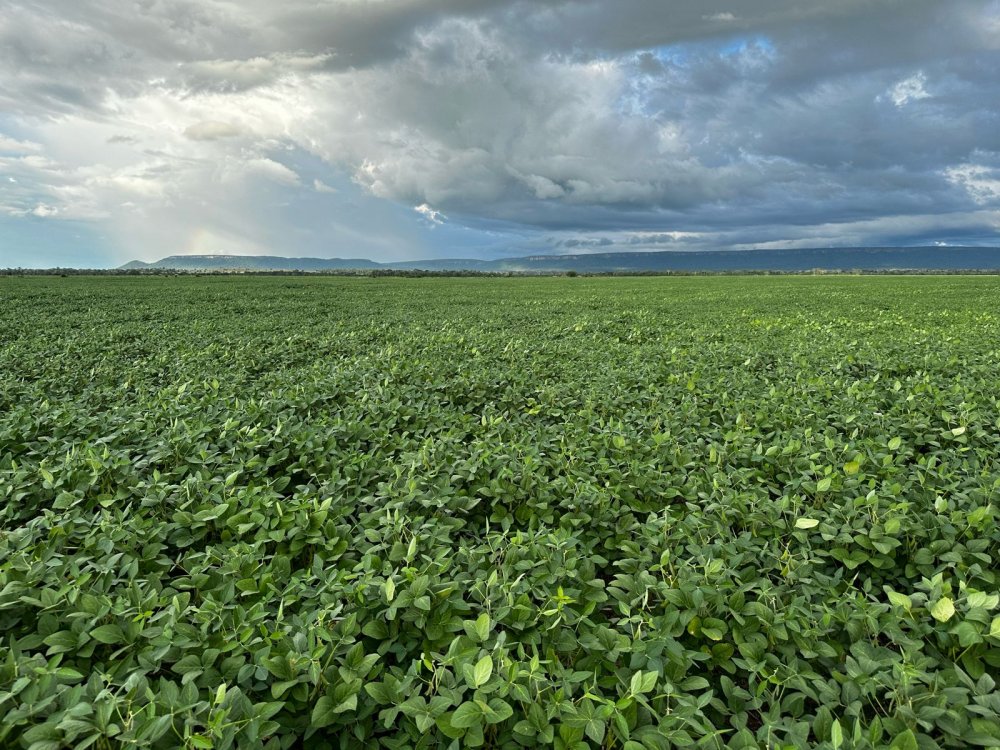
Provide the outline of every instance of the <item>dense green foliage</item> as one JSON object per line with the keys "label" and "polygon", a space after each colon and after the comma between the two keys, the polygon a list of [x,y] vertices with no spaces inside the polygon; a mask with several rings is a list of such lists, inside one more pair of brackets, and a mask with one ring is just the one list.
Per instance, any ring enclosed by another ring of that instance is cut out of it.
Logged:
{"label": "dense green foliage", "polygon": [[209,278],[0,278],[0,745],[7,747],[308,747],[806,748],[1000,748],[1000,607],[996,508],[1000,475],[1000,280],[957,278],[453,279]]}

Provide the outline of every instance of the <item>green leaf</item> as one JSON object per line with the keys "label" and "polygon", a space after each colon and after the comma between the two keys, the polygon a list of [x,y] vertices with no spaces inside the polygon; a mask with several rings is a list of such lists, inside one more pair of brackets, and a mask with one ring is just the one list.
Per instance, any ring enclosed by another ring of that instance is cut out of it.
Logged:
{"label": "green leaf", "polygon": [[909,596],[889,589],[886,589],[890,603],[894,606],[901,607],[908,611],[912,608],[912,602]]}
{"label": "green leaf", "polygon": [[366,623],[362,629],[362,631],[365,635],[378,640],[385,640],[389,638],[389,629],[383,621],[379,620],[371,620]]}
{"label": "green leaf", "polygon": [[451,717],[451,724],[456,727],[461,728],[466,728],[480,723],[483,715],[481,708],[474,702],[468,701],[459,706]]}
{"label": "green leaf", "polygon": [[67,510],[77,503],[80,499],[74,495],[66,491],[62,491],[53,502],[52,507],[57,510]]}
{"label": "green leaf", "polygon": [[819,525],[819,521],[815,519],[803,517],[801,517],[796,520],[795,525],[795,529],[810,529],[815,527]]}
{"label": "green leaf", "polygon": [[856,460],[848,462],[844,466],[844,470],[845,474],[850,475],[854,475],[858,473],[860,469],[860,462]]}
{"label": "green leaf", "polygon": [[825,492],[829,490],[832,484],[832,477],[825,477],[817,482],[817,492]]}
{"label": "green leaf", "polygon": [[418,731],[425,734],[436,722],[435,717],[428,713],[424,713],[422,714],[418,714],[413,717]]}
{"label": "green leaf", "polygon": [[146,746],[150,743],[154,743],[168,732],[172,725],[173,717],[169,714],[164,716],[160,716],[144,723],[139,726],[136,731],[136,738]]}
{"label": "green leaf", "polygon": [[78,639],[76,635],[70,631],[63,630],[49,635],[43,640],[44,645],[50,646],[47,652],[48,655],[52,655],[71,651],[75,651],[78,645]]}
{"label": "green leaf", "polygon": [[313,709],[310,722],[312,727],[319,728],[327,726],[333,723],[337,718],[333,700],[330,696],[324,695],[319,698]]}
{"label": "green leaf", "polygon": [[271,697],[277,699],[282,698],[287,691],[299,684],[299,679],[294,679],[275,682],[271,684]]}
{"label": "green leaf", "polygon": [[387,705],[393,703],[392,693],[385,683],[379,682],[372,682],[364,685],[364,689],[378,704]]}
{"label": "green leaf", "polygon": [[973,592],[968,595],[967,604],[969,608],[974,608],[993,609],[1000,605],[1000,597],[996,594],[988,594],[984,592]]}
{"label": "green leaf", "polygon": [[698,676],[692,676],[686,678],[680,682],[679,687],[682,691],[687,692],[706,689],[711,685],[706,678]]}
{"label": "green leaf", "polygon": [[395,584],[393,579],[390,576],[385,582],[383,588],[387,603],[388,602],[392,602],[395,592]]}
{"label": "green leaf", "polygon": [[830,727],[831,742],[833,750],[838,750],[843,744],[844,737],[842,728],[839,720],[834,719]]}
{"label": "green leaf", "polygon": [[959,637],[959,643],[962,648],[968,648],[984,641],[975,625],[967,621],[959,624],[952,632]]}
{"label": "green leaf", "polygon": [[633,674],[630,683],[630,694],[635,695],[645,694],[651,692],[654,688],[658,677],[658,673],[654,671],[647,672],[639,671]]}
{"label": "green leaf", "polygon": [[489,701],[488,706],[490,714],[486,719],[488,724],[496,724],[504,721],[513,715],[513,708],[506,702],[498,698],[494,698]]}
{"label": "green leaf", "polygon": [[99,642],[110,645],[124,642],[124,634],[121,628],[117,625],[110,624],[101,626],[90,631],[90,636]]}
{"label": "green leaf", "polygon": [[348,711],[352,711],[357,709],[357,693],[353,693],[340,702],[334,709],[334,713],[340,713]]}
{"label": "green leaf", "polygon": [[485,642],[488,638],[492,627],[490,617],[487,613],[483,613],[475,620],[475,630],[480,642]]}
{"label": "green leaf", "polygon": [[603,744],[606,733],[606,725],[605,721],[598,719],[590,719],[585,726],[585,734],[592,740],[599,745]]}
{"label": "green leaf", "polygon": [[525,720],[521,720],[514,725],[513,730],[515,734],[530,738],[534,738],[536,731],[529,722]]}
{"label": "green leaf", "polygon": [[902,441],[900,437],[893,437],[888,443],[889,450],[896,451],[901,447]]}
{"label": "green leaf", "polygon": [[889,747],[889,750],[919,750],[917,740],[912,730],[908,729],[896,735]]}
{"label": "green leaf", "polygon": [[941,622],[947,622],[955,613],[955,608],[952,599],[944,597],[934,603],[930,611],[931,615],[937,620]]}
{"label": "green leaf", "polygon": [[1000,638],[1000,615],[993,617],[990,628],[989,636],[993,638]]}
{"label": "green leaf", "polygon": [[474,687],[478,688],[486,684],[492,675],[494,666],[491,658],[488,654],[477,662],[474,669]]}

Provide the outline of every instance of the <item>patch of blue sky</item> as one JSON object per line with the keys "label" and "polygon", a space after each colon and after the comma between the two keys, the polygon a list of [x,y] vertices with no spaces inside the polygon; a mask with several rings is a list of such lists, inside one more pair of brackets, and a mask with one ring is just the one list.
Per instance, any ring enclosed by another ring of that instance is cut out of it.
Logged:
{"label": "patch of blue sky", "polygon": [[719,54],[726,56],[735,56],[742,55],[752,49],[761,50],[770,56],[776,54],[776,47],[772,40],[766,36],[762,35],[752,35],[734,38],[729,40],[719,48]]}
{"label": "patch of blue sky", "polygon": [[31,215],[14,217],[0,214],[0,268],[50,268],[54,267],[95,268],[107,268],[119,265],[125,260],[112,251],[108,239],[97,225],[89,222],[64,220],[48,217],[39,217]]}
{"label": "patch of blue sky", "polygon": [[683,67],[706,57],[714,55],[725,57],[739,56],[752,49],[760,50],[769,55],[776,54],[777,48],[773,41],[765,35],[757,34],[751,35],[741,34],[697,42],[688,42],[658,46],[640,52],[639,56],[646,54],[651,55],[662,64]]}
{"label": "patch of blue sky", "polygon": [[0,112],[0,136],[4,136],[11,139],[20,141],[29,140],[28,132],[17,120],[10,116]]}
{"label": "patch of blue sky", "polygon": [[624,114],[646,116],[655,116],[658,110],[648,95],[652,83],[662,76],[662,71],[656,69],[656,64],[650,65],[650,58],[666,69],[678,69],[681,73],[692,66],[712,58],[736,59],[751,53],[762,54],[767,57],[774,57],[777,53],[776,45],[768,36],[758,34],[752,35],[741,34],[694,43],[690,42],[653,47],[631,55],[629,82],[617,103],[617,109]]}

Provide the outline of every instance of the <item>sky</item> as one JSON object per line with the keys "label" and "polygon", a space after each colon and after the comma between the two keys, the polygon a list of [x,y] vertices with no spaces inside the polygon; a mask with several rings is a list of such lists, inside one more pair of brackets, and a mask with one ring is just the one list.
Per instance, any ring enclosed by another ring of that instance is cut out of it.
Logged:
{"label": "sky", "polygon": [[544,253],[883,245],[1000,245],[1000,0],[190,0],[0,0],[0,267],[103,267],[179,254],[212,253],[357,258],[390,261],[450,257],[493,258]]}

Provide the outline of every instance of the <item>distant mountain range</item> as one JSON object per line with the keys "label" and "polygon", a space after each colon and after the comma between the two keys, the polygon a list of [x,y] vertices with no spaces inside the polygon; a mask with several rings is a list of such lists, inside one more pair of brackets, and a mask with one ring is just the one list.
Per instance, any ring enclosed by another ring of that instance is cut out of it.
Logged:
{"label": "distant mountain range", "polygon": [[365,259],[319,258],[291,258],[275,256],[203,255],[172,256],[150,263],[133,261],[122,266],[122,270],[230,271],[280,271],[399,270],[507,272],[546,273],[575,271],[580,273],[647,272],[677,271],[688,272],[784,271],[788,272],[816,270],[842,271],[859,270],[878,271],[901,270],[953,271],[960,270],[1000,270],[1000,248],[990,247],[933,247],[812,248],[770,250],[621,252],[566,255],[536,255],[498,260],[442,259],[381,263]]}

